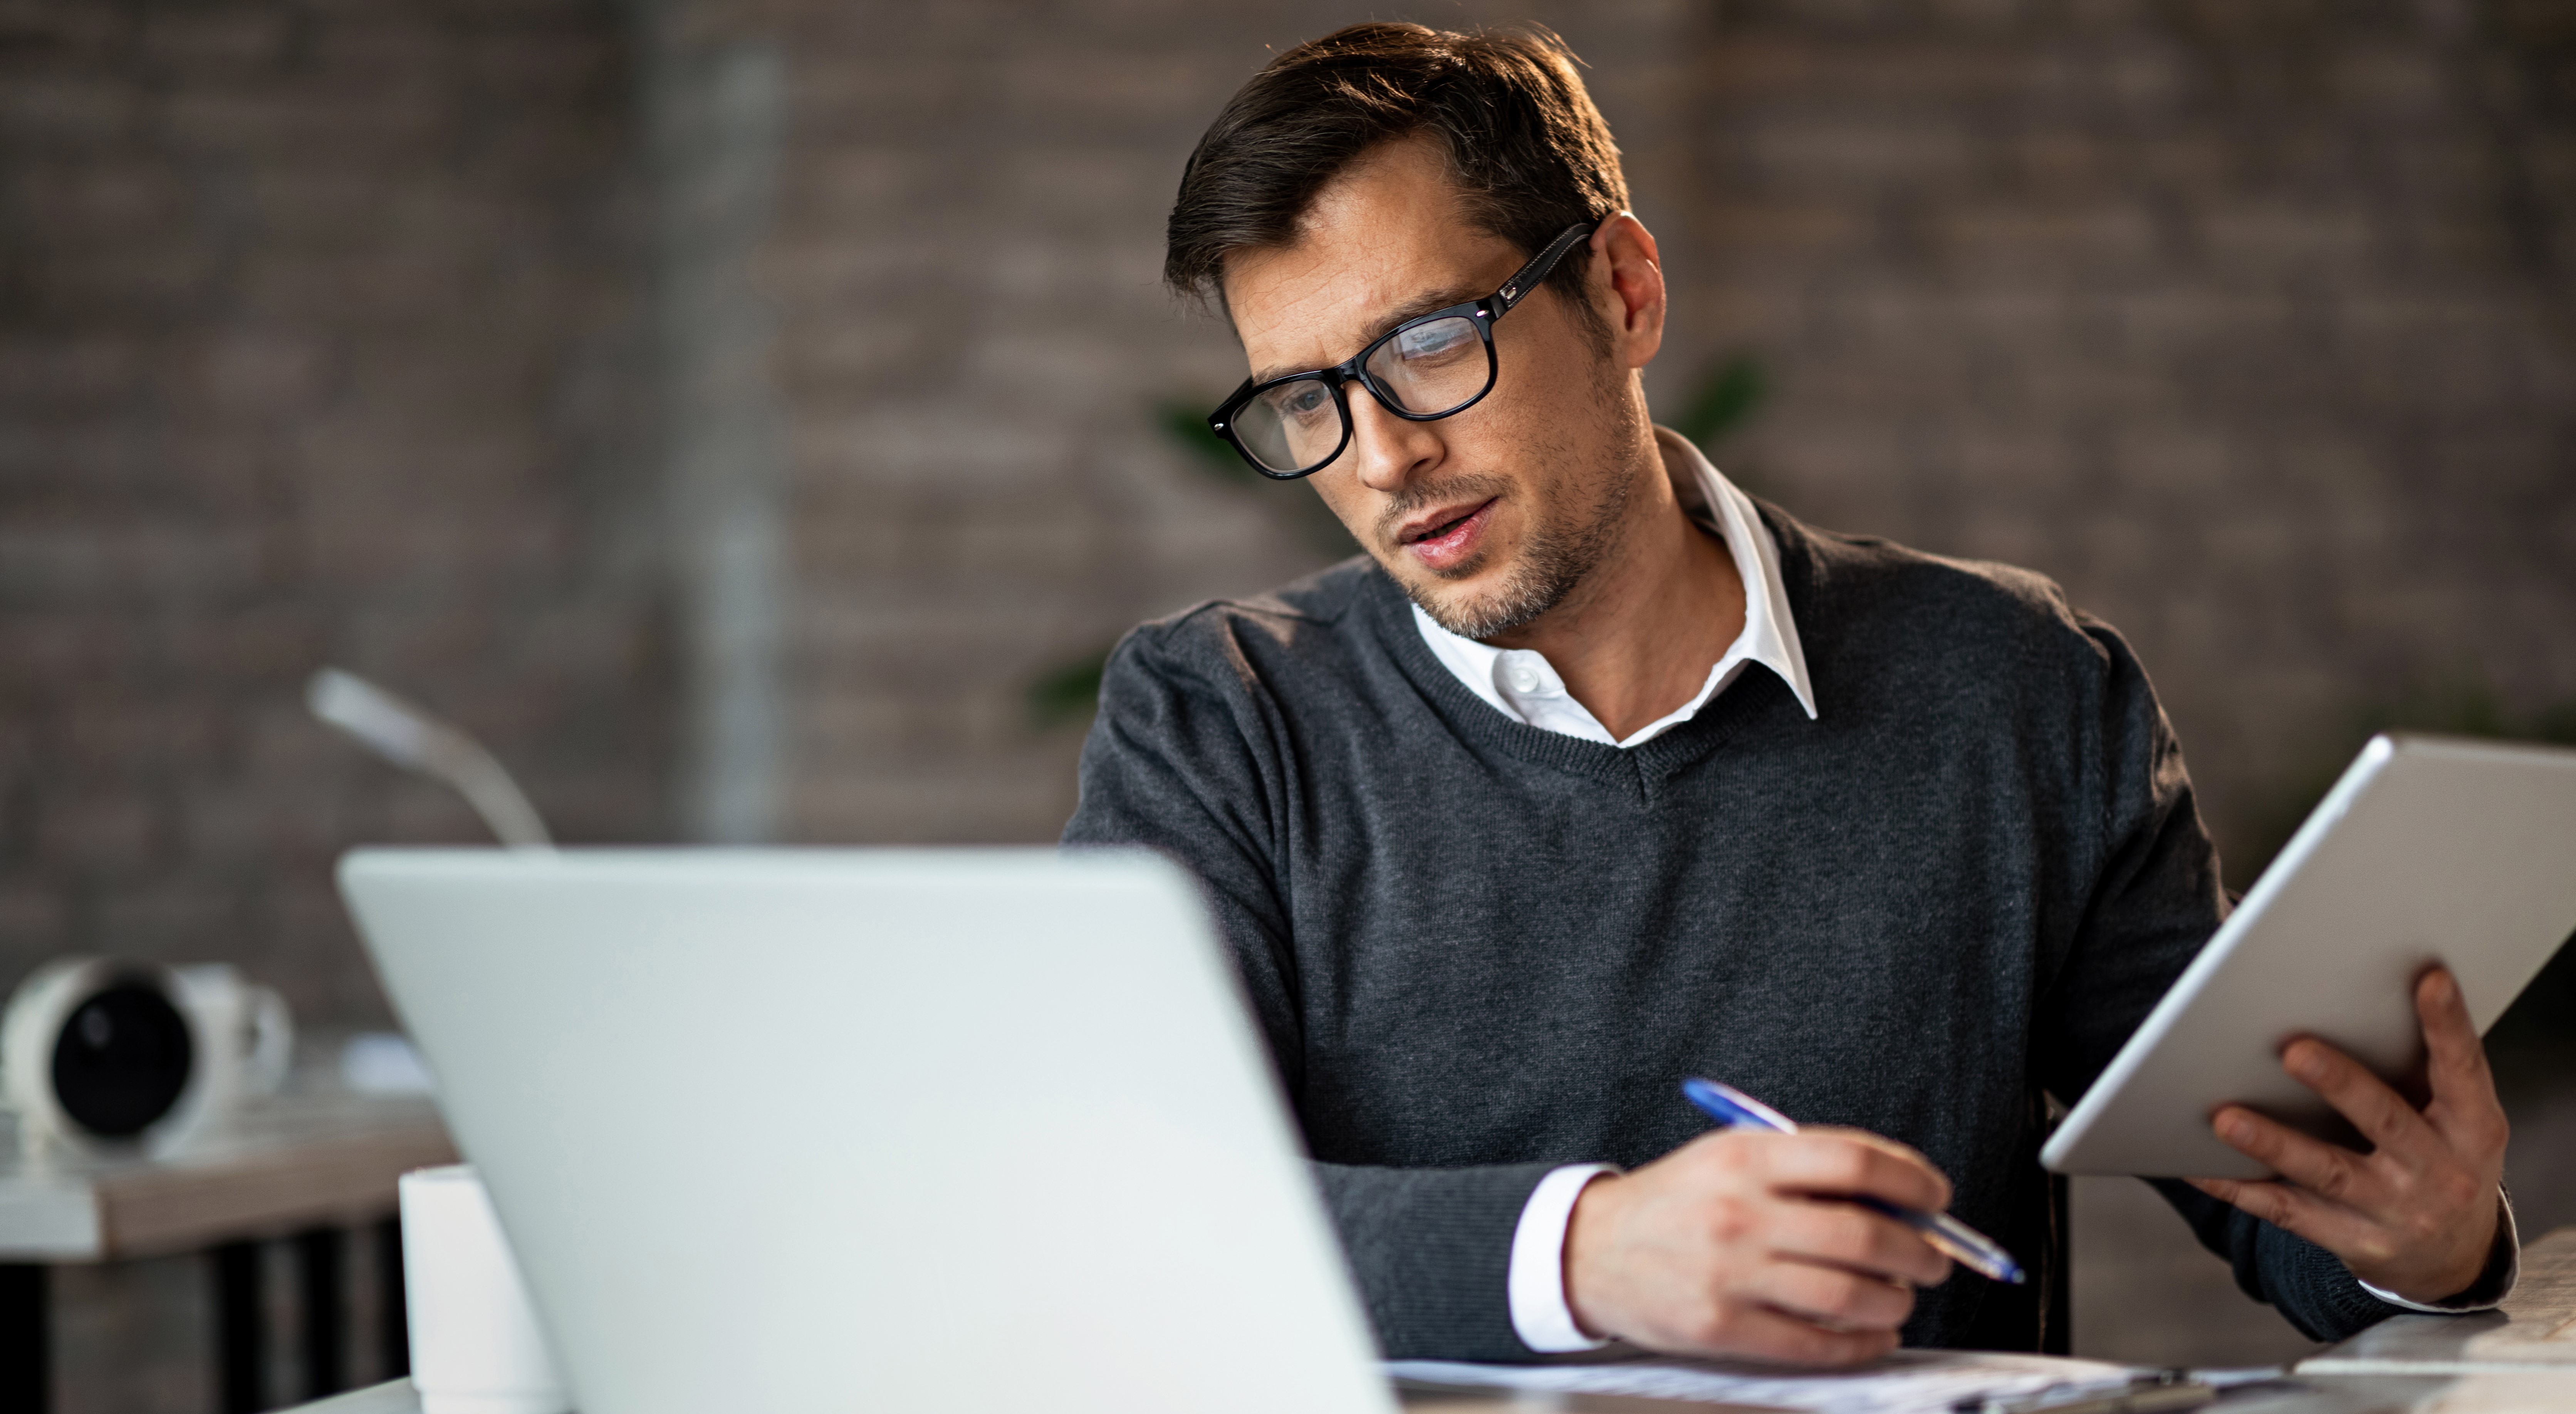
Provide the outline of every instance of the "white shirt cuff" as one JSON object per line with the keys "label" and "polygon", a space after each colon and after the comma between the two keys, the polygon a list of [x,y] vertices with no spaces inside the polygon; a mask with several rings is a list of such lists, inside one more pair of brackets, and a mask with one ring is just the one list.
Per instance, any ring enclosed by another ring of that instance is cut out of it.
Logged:
{"label": "white shirt cuff", "polygon": [[[2463,1314],[2493,1309],[2514,1291],[2519,1275],[2519,1247],[2518,1230],[2508,1196],[2500,1194],[2500,1236],[2507,1245],[2507,1264],[2500,1283],[2481,1300],[2456,1304],[2438,1305],[2415,1302],[2379,1288],[2367,1282],[2359,1282],[2363,1290],[2380,1301],[2412,1311],[2433,1314]],[[2474,1290],[2487,1284],[2483,1268],[2481,1278]],[[2489,1264],[2493,1263],[2492,1247]]]}
{"label": "white shirt cuff", "polygon": [[1563,1267],[1564,1250],[1572,1211],[1584,1187],[1594,1178],[1617,1170],[1610,1164],[1585,1164],[1560,1167],[1546,1175],[1530,1193],[1515,1229],[1508,1265],[1507,1290],[1510,1314],[1516,1334],[1531,1350],[1541,1353],[1564,1353],[1596,1349],[1609,1342],[1585,1335],[1574,1318],[1566,1295]]}

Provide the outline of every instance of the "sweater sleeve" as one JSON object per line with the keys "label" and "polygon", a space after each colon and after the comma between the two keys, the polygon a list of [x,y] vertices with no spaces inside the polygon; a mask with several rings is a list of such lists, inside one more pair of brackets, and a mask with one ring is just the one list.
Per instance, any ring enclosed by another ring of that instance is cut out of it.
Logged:
{"label": "sweater sleeve", "polygon": [[1081,756],[1077,806],[1062,835],[1063,844],[1143,846],[1170,856],[1199,879],[1284,1085],[1293,1098],[1303,1080],[1289,906],[1275,861],[1284,854],[1289,785],[1286,733],[1246,663],[1205,664],[1164,642],[1170,626],[1150,625],[1132,632],[1113,651],[1104,670],[1099,709]]}
{"label": "sweater sleeve", "polygon": [[[2143,671],[2126,643],[2107,624],[2081,621],[2099,654],[2103,677],[2092,720],[2078,730],[2090,742],[2074,765],[2093,819],[2069,822],[2101,831],[2071,938],[2039,1007],[2033,1056],[2040,1085],[2069,1104],[2081,1097],[2225,918],[2227,906],[2214,847],[2198,814],[2178,743]],[[2174,1180],[2153,1183],[2210,1251],[2228,1260],[2243,1291],[2273,1306],[2311,1340],[2342,1339],[2400,1310],[2371,1296],[2333,1253]]]}
{"label": "sweater sleeve", "polygon": [[[1062,837],[1066,845],[1141,845],[1166,853],[1199,878],[1290,1101],[1302,1111],[1304,1076],[1294,932],[1284,860],[1294,781],[1293,746],[1284,722],[1237,646],[1213,655],[1165,642],[1166,628],[1149,627],[1129,636],[1112,654],[1104,675],[1099,712],[1082,755],[1078,806]],[[1522,1208],[1553,1163],[1441,1169],[1405,1169],[1317,1163],[1310,1164],[1383,1352],[1389,1357],[1524,1361],[1535,1356],[1513,1327],[1508,1298],[1509,1251]]]}

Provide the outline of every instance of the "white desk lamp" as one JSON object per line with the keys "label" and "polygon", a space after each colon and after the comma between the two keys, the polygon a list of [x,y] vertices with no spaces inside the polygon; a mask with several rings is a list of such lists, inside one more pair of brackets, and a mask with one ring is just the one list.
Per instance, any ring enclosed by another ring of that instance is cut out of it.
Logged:
{"label": "white desk lamp", "polygon": [[391,763],[440,780],[460,792],[499,839],[513,849],[552,850],[550,832],[520,789],[494,756],[471,736],[374,684],[342,670],[326,667],[316,672],[308,684],[307,705],[317,718],[344,731]]}

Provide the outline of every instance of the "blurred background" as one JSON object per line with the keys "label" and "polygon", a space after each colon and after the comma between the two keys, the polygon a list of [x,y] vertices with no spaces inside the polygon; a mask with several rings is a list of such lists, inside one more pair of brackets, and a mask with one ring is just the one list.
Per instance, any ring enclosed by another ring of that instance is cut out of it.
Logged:
{"label": "blurred background", "polygon": [[[1258,590],[1348,552],[1306,488],[1249,484],[1190,424],[1243,373],[1229,333],[1158,288],[1162,222],[1186,152],[1227,95],[1275,51],[1362,17],[1554,25],[1582,56],[1665,258],[1674,315],[1651,395],[1745,487],[1818,524],[2043,570],[2136,643],[2176,724],[2235,887],[2243,888],[2374,727],[2576,738],[2576,0],[1594,0],[1590,3],[881,3],[877,0],[0,0],[0,987],[62,952],[234,963],[285,993],[308,1029],[388,1024],[328,876],[349,844],[482,838],[459,799],[371,760],[305,714],[304,680],[326,662],[368,675],[481,735],[566,841],[1049,841],[1067,816],[1099,655],[1129,624],[1209,596]],[[2143,1359],[2277,1359],[2302,1347],[2283,1322],[2245,1303],[2141,1184],[2078,1186],[2077,1349]],[[204,1409],[202,1276],[174,1258],[68,1271],[57,1289],[63,1410]],[[2527,1232],[2576,1217],[2576,976],[2561,965],[2494,1038],[2517,1123],[2513,1178]]]}

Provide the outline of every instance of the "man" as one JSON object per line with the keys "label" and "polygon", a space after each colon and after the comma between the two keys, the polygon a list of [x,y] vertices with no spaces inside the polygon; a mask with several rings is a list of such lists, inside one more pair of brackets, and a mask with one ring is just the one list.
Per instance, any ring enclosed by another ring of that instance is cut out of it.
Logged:
{"label": "man", "polygon": [[[1816,530],[1741,495],[1688,444],[1650,424],[1639,375],[1658,350],[1666,305],[1655,239],[1631,214],[1611,137],[1552,37],[1468,36],[1371,23],[1284,53],[1226,106],[1193,155],[1170,220],[1170,282],[1218,298],[1246,349],[1252,378],[1210,421],[1265,473],[1307,479],[1369,553],[1256,601],[1215,603],[1138,629],[1112,655],[1066,841],[1157,846],[1204,879],[1305,1134],[1380,1338],[1389,1355],[1511,1359],[1623,1340],[1661,1350],[1845,1364],[1909,1344],[2032,1349],[2043,1341],[2041,1292],[1955,1272],[1910,1229],[1846,1198],[1950,1210],[2029,1260],[2053,1253],[2041,1096],[2078,1097],[2224,916],[2218,868],[2169,727],[2125,642],[2036,576]],[[2284,1179],[2160,1186],[2248,1290],[2314,1337],[2342,1336],[2397,1309],[2488,1305],[2511,1283],[2516,1247],[2498,1183],[2506,1128],[2456,989],[2438,972],[2420,986],[2433,1098],[2419,1109],[2321,1043],[2293,1044],[2284,1061],[2376,1144],[2363,1156],[2228,1109],[2216,1129]],[[1800,1133],[1709,1132],[1675,1089],[1691,1073],[1731,1082],[1810,1126]]]}

